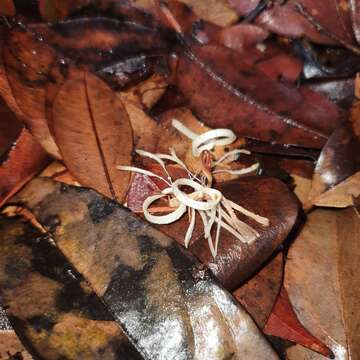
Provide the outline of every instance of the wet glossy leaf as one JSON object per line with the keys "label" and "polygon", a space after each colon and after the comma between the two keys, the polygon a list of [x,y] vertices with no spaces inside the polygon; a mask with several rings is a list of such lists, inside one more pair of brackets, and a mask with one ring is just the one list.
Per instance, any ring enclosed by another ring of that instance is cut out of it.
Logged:
{"label": "wet glossy leaf", "polygon": [[207,244],[207,240],[201,238],[190,246],[190,251],[209,267],[214,274],[227,289],[235,290],[259,268],[271,255],[274,251],[285,239],[294,225],[298,211],[298,204],[296,199],[282,182],[274,178],[258,177],[247,177],[218,185],[218,189],[229,199],[251,211],[266,217],[270,220],[269,228],[263,227],[245,217],[238,217],[252,226],[260,233],[260,237],[251,245],[246,245],[242,243],[225,230],[221,234],[217,258],[213,258]]}
{"label": "wet glossy leaf", "polygon": [[330,138],[324,148],[320,156],[316,166],[312,184],[312,188],[309,197],[309,203],[321,206],[344,207],[349,206],[353,204],[352,197],[357,197],[360,193],[360,161],[359,157],[354,155],[360,152],[360,102],[355,102],[352,111],[351,119],[339,126]]}
{"label": "wet glossy leaf", "polygon": [[[226,288],[233,291],[237,289],[247,280],[264,264],[286,237],[294,225],[298,211],[298,203],[285,184],[275,178],[259,177],[250,176],[227,182],[222,183],[216,186],[227,198],[251,211],[266,217],[271,221],[268,228],[260,226],[246,217],[239,215],[240,219],[253,227],[260,233],[260,237],[252,244],[248,245],[241,242],[225,230],[221,232],[217,257],[214,259],[209,249],[207,240],[203,238],[203,225],[200,218],[196,221],[195,233],[189,248],[191,252],[205,264]],[[167,234],[183,245],[186,232],[189,225],[188,219],[185,217],[173,224],[159,226],[159,230]]]}
{"label": "wet glossy leaf", "polygon": [[314,82],[313,84],[309,84],[309,86],[312,90],[322,94],[329,98],[333,102],[339,106],[343,108],[348,109],[351,105],[354,99],[354,79],[337,79],[333,80],[329,79],[324,81]]}
{"label": "wet glossy leaf", "polygon": [[128,85],[146,78],[154,71],[154,67],[158,64],[162,65],[163,59],[169,45],[165,36],[159,30],[127,21],[121,21],[114,19],[102,17],[93,17],[89,18],[76,18],[52,24],[35,24],[28,28],[35,33],[45,42],[55,48],[61,60],[66,63],[66,58],[79,65],[84,65],[90,70],[96,72],[112,85],[120,89]]}
{"label": "wet glossy leaf", "polygon": [[262,140],[314,148],[321,148],[333,130],[340,120],[340,111],[336,106],[320,95],[303,88],[299,89],[272,80],[240,60],[236,52],[222,47],[209,45],[202,47],[192,47],[181,57],[178,69],[178,85],[185,96],[189,101],[191,107],[206,124],[213,127],[225,127],[230,128],[240,135]]}
{"label": "wet glossy leaf", "polygon": [[146,359],[173,359],[175,355],[180,359],[204,359],[217,358],[219,353],[225,358],[230,356],[255,358],[278,359],[276,355],[263,338],[248,314],[240,307],[235,304],[233,298],[214,281],[208,271],[186,251],[169,238],[153,228],[111,200],[102,197],[94,191],[61,186],[50,181],[38,180],[25,189],[18,199],[35,212],[40,222],[54,234],[56,243],[80,273],[84,275],[115,317],[118,323],[123,325],[130,338]]}
{"label": "wet glossy leaf", "polygon": [[10,320],[17,333],[35,358],[42,358],[53,360],[61,358],[72,359],[97,359],[104,357],[110,360],[114,360],[123,358],[142,359],[102,302],[94,293],[84,279],[71,265],[54,245],[48,235],[40,232],[30,224],[25,222],[18,218],[12,219],[1,218],[0,271],[0,294]]}
{"label": "wet glossy leaf", "polygon": [[286,290],[283,288],[280,293],[278,298],[263,330],[265,334],[282,338],[296,343],[313,350],[327,357],[332,357],[333,355],[330,349],[327,347],[320,341],[308,332],[299,321],[289,300]]}
{"label": "wet glossy leaf", "polygon": [[3,161],[0,166],[0,207],[19,190],[38,173],[47,165],[49,161],[48,157],[39,144],[38,144],[27,130],[23,129],[15,143]]}
{"label": "wet glossy leaf", "polygon": [[279,294],[282,285],[283,275],[283,264],[284,266],[283,254],[281,252],[269,262],[269,263],[248,281],[238,289],[233,292],[233,296],[240,302],[253,318],[259,327],[259,328],[263,329],[270,315]]}
{"label": "wet glossy leaf", "polygon": [[116,165],[129,165],[131,161],[133,145],[131,125],[126,111],[114,92],[101,80],[90,73],[79,71],[66,81],[56,97],[53,107],[53,124],[55,138],[67,167],[74,177],[83,185],[94,188],[103,194],[121,202],[125,197],[129,182],[130,174],[122,173],[116,169]]}
{"label": "wet glossy leaf", "polygon": [[359,0],[350,0],[349,3],[351,13],[352,23],[353,30],[358,43],[360,43],[360,4]]}

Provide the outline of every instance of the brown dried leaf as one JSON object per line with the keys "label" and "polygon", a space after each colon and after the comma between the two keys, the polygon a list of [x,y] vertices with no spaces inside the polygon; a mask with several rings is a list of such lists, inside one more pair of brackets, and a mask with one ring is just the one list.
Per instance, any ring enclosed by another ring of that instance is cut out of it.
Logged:
{"label": "brown dried leaf", "polygon": [[285,285],[297,316],[303,325],[315,336],[331,348],[337,359],[353,359],[360,353],[359,322],[360,279],[357,272],[360,256],[358,241],[360,237],[360,221],[359,214],[352,208],[336,211],[317,209],[309,214],[307,223],[295,242],[290,249],[285,271]]}
{"label": "brown dried leaf", "polygon": [[129,102],[134,105],[135,105],[144,110],[150,110],[159,100],[162,97],[166,90],[168,83],[165,78],[165,77],[158,74],[154,74],[147,80],[136,85],[131,87],[129,90],[118,93],[124,104]]}
{"label": "brown dried leaf", "polygon": [[64,161],[71,174],[82,184],[93,188],[105,195],[122,202],[125,197],[130,177],[128,173],[121,172],[116,169],[117,165],[130,165],[133,145],[132,129],[126,112],[116,95],[103,81],[90,73],[79,71],[66,81],[56,97],[53,108],[54,133],[56,141],[63,156]]}

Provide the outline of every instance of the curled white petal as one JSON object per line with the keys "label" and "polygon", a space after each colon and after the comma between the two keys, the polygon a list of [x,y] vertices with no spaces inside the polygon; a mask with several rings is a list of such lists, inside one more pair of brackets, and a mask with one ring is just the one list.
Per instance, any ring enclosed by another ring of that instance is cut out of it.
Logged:
{"label": "curled white petal", "polygon": [[259,223],[265,226],[269,226],[270,223],[268,218],[255,214],[254,213],[235,203],[230,200],[228,200],[233,208],[236,210],[253,219]]}
{"label": "curled white petal", "polygon": [[232,130],[226,129],[214,129],[197,136],[192,143],[192,151],[194,156],[199,156],[203,150],[210,150],[217,146],[223,146],[228,145],[232,143],[236,140],[236,136]]}
{"label": "curled white petal", "polygon": [[173,119],[172,122],[172,126],[178,130],[181,133],[190,139],[193,140],[197,137],[198,137],[198,134],[192,131],[184,125],[179,121],[177,119]]}
{"label": "curled white petal", "polygon": [[221,169],[215,170],[214,169],[213,174],[223,173],[227,173],[233,175],[242,175],[250,173],[255,171],[258,170],[258,169],[260,165],[259,163],[256,163],[248,167],[241,169],[231,170],[233,169]]}
{"label": "curled white petal", "polygon": [[216,166],[222,163],[227,159],[232,156],[231,160],[232,161],[230,162],[235,161],[239,158],[240,154],[244,154],[249,155],[251,154],[251,152],[245,149],[236,149],[226,153],[221,157],[214,163],[214,166]]}
{"label": "curled white petal", "polygon": [[163,194],[162,194],[150,196],[144,201],[143,206],[143,212],[145,217],[148,221],[153,223],[162,225],[164,224],[168,224],[172,223],[181,218],[186,211],[186,206],[182,204],[180,204],[178,208],[169,214],[165,215],[158,215],[160,216],[150,214],[148,210],[149,206],[154,202],[165,196],[167,196]]}
{"label": "curled white petal", "polygon": [[[176,198],[183,204],[191,208],[198,210],[204,210],[202,211],[210,210],[217,206],[221,200],[222,196],[221,192],[215,189],[206,187],[190,179],[181,178],[175,181],[172,185],[173,191]],[[210,199],[206,201],[198,201],[193,199],[187,194],[180,190],[179,186],[187,186],[191,187],[196,191],[198,191],[205,195],[209,195]]]}
{"label": "curled white petal", "polygon": [[191,216],[190,223],[185,236],[184,243],[186,248],[188,248],[193,232],[195,225],[195,221],[196,219],[195,214],[196,216],[195,209],[190,209]]}

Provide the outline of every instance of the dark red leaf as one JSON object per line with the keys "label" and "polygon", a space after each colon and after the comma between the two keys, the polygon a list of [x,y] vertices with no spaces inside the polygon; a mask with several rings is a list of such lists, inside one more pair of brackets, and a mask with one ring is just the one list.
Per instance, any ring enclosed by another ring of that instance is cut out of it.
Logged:
{"label": "dark red leaf", "polygon": [[284,264],[283,259],[283,254],[281,252],[253,277],[232,294],[248,312],[252,317],[260,328],[262,329],[265,325],[277,299],[282,285],[283,275],[283,268]]}
{"label": "dark red leaf", "polygon": [[0,167],[0,207],[38,173],[48,164],[49,158],[41,147],[26,129],[23,129],[17,141],[3,162]]}
{"label": "dark red leaf", "polygon": [[0,96],[0,120],[1,118],[0,125],[0,157],[12,146],[13,142],[15,142],[19,135],[22,128],[21,122],[17,119],[15,115],[9,108],[5,103],[3,99]]}
{"label": "dark red leaf", "polygon": [[0,0],[0,15],[7,16],[14,16],[16,13],[16,8],[15,8],[13,0]]}
{"label": "dark red leaf", "polygon": [[[277,0],[275,1],[268,1],[268,5],[262,7],[262,10],[256,20],[257,23],[263,26],[267,29],[280,35],[292,37],[306,37],[312,41],[323,44],[329,44],[340,43],[350,48],[354,46],[354,38],[351,25],[350,10],[352,6],[353,24],[357,21],[355,16],[357,7],[356,0],[352,1],[350,7],[346,2],[339,0],[332,1],[322,0],[293,0],[287,1]],[[231,2],[237,10],[239,14],[243,16],[254,10],[260,1],[256,0],[252,1],[244,0],[231,0]]]}
{"label": "dark red leaf", "polygon": [[274,81],[241,60],[236,52],[219,46],[209,46],[193,47],[185,51],[185,55],[180,58],[178,70],[178,86],[187,98],[192,108],[206,124],[212,127],[223,127],[230,128],[240,135],[262,140],[314,148],[321,148],[340,120],[340,109],[320,95],[304,88],[300,89]]}
{"label": "dark red leaf", "polygon": [[51,22],[62,20],[69,16],[73,12],[78,10],[85,6],[89,5],[91,1],[87,0],[39,0],[39,7],[40,13],[44,20]]}
{"label": "dark red leaf", "polygon": [[281,338],[292,341],[296,343],[311,349],[327,357],[332,357],[333,355],[332,351],[324,344],[319,340],[310,334],[302,325],[299,321],[292,307],[285,288],[282,288],[281,292],[269,318],[263,330],[268,335],[281,337]]}

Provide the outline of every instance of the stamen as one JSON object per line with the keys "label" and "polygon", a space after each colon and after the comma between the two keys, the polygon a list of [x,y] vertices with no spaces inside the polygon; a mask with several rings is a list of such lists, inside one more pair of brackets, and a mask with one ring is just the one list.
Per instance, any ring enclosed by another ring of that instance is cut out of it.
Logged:
{"label": "stamen", "polygon": [[[135,167],[129,166],[118,166],[118,170],[136,172],[145,175],[162,179],[168,186],[159,194],[150,196],[143,202],[143,212],[146,219],[155,224],[169,224],[178,220],[188,211],[190,211],[190,223],[185,236],[184,243],[187,248],[189,246],[195,226],[196,216],[196,210],[200,215],[204,228],[204,237],[208,240],[209,248],[213,257],[217,257],[217,252],[221,229],[225,229],[239,240],[245,243],[251,243],[259,237],[259,233],[250,226],[239,220],[235,213],[235,210],[240,212],[265,226],[269,226],[269,220],[252,212],[225,198],[219,190],[210,187],[196,177],[177,156],[174,150],[171,148],[171,155],[161,154],[154,154],[140,150],[137,151],[138,154],[152,159],[160,164],[168,176],[168,181],[150,171]],[[173,181],[166,169],[166,166],[163,160],[168,160],[173,161],[183,167],[192,179],[182,178]],[[163,197],[169,197],[168,203],[171,207],[159,208],[172,211],[165,215],[154,215],[156,208],[149,209],[150,205]],[[189,194],[184,192],[179,188],[182,186],[191,187],[194,191]],[[215,223],[217,224],[215,242],[213,243],[211,232]]]}
{"label": "stamen", "polygon": [[[234,132],[228,129],[216,129],[210,130],[202,134],[197,134],[189,129],[179,121],[173,118],[172,122],[172,126],[192,141],[192,152],[193,156],[197,157],[201,155],[202,157],[216,146],[223,146],[232,144],[236,140],[236,136]],[[250,173],[257,170],[259,167],[259,163],[256,163],[246,168],[234,170],[230,169],[214,169],[217,167],[226,165],[237,160],[241,154],[251,155],[251,152],[245,149],[236,149],[226,153],[216,161],[209,165],[212,174],[225,173],[238,176]],[[205,166],[204,173],[208,180],[211,187],[212,180],[212,176],[206,168],[208,162],[206,158],[202,159],[203,165]]]}

